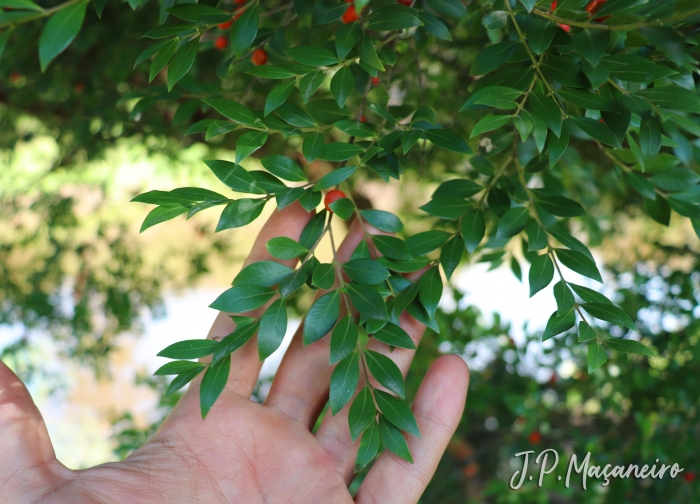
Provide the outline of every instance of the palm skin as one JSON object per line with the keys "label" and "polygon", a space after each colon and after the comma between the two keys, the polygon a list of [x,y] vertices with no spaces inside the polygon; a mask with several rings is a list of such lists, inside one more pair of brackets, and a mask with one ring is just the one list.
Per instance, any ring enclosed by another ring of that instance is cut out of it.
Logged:
{"label": "palm skin", "polygon": [[[231,375],[225,389],[205,420],[201,419],[197,378],[152,439],[122,462],[110,463],[79,471],[68,470],[56,458],[43,420],[21,380],[6,366],[0,362],[0,494],[5,504],[39,503],[247,503],[416,503],[434,472],[463,412],[469,373],[461,357],[447,356],[436,359],[416,395],[413,409],[423,437],[407,437],[415,461],[413,465],[385,451],[373,465],[353,500],[348,490],[359,441],[351,444],[347,418],[349,404],[334,417],[327,413],[315,434],[310,431],[326,403],[331,369],[328,365],[328,337],[304,348],[300,334],[296,334],[285,356],[263,405],[249,399],[261,368],[254,339],[232,355]],[[298,204],[274,213],[259,235],[247,262],[270,259],[263,244],[276,235],[297,239],[310,216]],[[369,348],[390,355],[405,374],[415,351],[398,349],[389,354],[387,346],[372,340]],[[338,260],[346,261],[363,235],[355,223],[338,251]],[[236,326],[225,313],[219,315],[208,336],[217,339],[229,334]],[[402,316],[401,325],[418,344],[425,328],[409,316]]]}

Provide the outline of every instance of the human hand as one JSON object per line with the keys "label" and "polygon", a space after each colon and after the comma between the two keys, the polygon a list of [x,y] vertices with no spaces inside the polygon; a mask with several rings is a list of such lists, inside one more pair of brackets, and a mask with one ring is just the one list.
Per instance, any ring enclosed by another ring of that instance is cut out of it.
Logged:
{"label": "human hand", "polygon": [[[4,363],[0,363],[0,495],[5,503],[208,503],[223,502],[246,503],[353,503],[348,487],[351,481],[359,440],[352,444],[348,428],[348,403],[336,416],[326,415],[316,433],[310,432],[327,401],[330,376],[328,336],[304,348],[300,328],[286,353],[263,405],[249,400],[261,369],[255,338],[231,355],[231,373],[225,389],[204,421],[200,416],[198,377],[171,413],[153,438],[123,461],[77,471],[66,468],[56,458],[46,427],[24,384]],[[413,409],[422,437],[406,436],[415,461],[413,465],[386,450],[376,461],[355,496],[355,503],[416,503],[436,470],[439,461],[463,414],[469,377],[466,363],[457,356],[442,356],[433,363],[415,397]],[[268,254],[264,244],[276,235],[297,239],[311,216],[297,203],[273,214],[257,238],[246,264],[262,260],[276,260]],[[387,345],[371,340],[367,347],[390,356],[405,375],[416,351],[398,348],[390,353]],[[347,261],[363,235],[356,221],[338,251],[338,260]],[[219,314],[207,337],[218,339],[232,332],[236,325],[227,314]],[[426,328],[406,313],[401,316],[401,324],[417,345]],[[291,267],[295,261],[279,261]]]}

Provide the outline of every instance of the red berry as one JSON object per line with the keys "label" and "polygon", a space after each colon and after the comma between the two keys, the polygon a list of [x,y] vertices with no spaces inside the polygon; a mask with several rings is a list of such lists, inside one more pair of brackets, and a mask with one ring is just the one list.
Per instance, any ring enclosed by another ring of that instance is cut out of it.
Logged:
{"label": "red berry", "polygon": [[693,483],[694,482],[696,478],[696,474],[694,472],[690,471],[685,473],[684,476],[685,481],[689,483]]}
{"label": "red berry", "polygon": [[234,0],[234,3],[237,5],[242,5],[246,3],[248,1],[246,0]]}
{"label": "red berry", "polygon": [[223,23],[217,25],[219,29],[224,30],[230,28],[233,22],[233,17],[230,21]]}
{"label": "red berry", "polygon": [[407,6],[411,6],[412,2],[412,0],[397,0],[399,4],[401,4]]}
{"label": "red berry", "polygon": [[228,45],[228,38],[224,36],[219,36],[215,39],[214,43],[214,47],[218,50],[224,50]]}
{"label": "red berry", "polygon": [[367,118],[363,115],[362,115],[359,120],[359,121],[365,123],[363,122],[367,122]]}
{"label": "red berry", "polygon": [[373,77],[372,80],[373,85],[378,85],[380,81],[379,77]]}
{"label": "red berry", "polygon": [[356,11],[354,4],[350,5],[342,17],[342,23],[347,24],[355,21],[360,18],[359,17]]}
{"label": "red berry", "polygon": [[541,440],[541,435],[539,432],[535,431],[529,435],[528,439],[531,444],[539,444]]}
{"label": "red berry", "polygon": [[266,51],[262,49],[256,49],[252,54],[251,59],[252,63],[256,66],[266,65],[268,58]]}
{"label": "red berry", "polygon": [[551,10],[556,10],[558,2],[558,0],[553,0],[550,7]]}
{"label": "red berry", "polygon": [[330,206],[332,203],[340,199],[347,198],[344,192],[340,190],[335,189],[328,192],[325,197],[324,202],[325,207],[328,211],[332,213]]}

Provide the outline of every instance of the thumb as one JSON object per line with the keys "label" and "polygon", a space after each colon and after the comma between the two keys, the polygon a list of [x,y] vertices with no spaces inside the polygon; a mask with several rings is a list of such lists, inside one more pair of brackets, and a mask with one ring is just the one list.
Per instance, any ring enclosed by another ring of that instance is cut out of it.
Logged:
{"label": "thumb", "polygon": [[0,360],[0,488],[7,488],[8,480],[12,475],[17,475],[20,471],[45,464],[55,459],[55,454],[44,422],[25,385],[5,363]]}

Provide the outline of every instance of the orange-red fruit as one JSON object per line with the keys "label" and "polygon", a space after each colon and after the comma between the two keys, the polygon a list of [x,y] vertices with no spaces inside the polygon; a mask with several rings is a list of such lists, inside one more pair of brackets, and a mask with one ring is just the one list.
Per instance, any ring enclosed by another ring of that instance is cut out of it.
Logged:
{"label": "orange-red fruit", "polygon": [[412,0],[397,0],[399,4],[401,4],[407,6],[411,6],[412,2]]}
{"label": "orange-red fruit", "polygon": [[380,80],[378,77],[373,77],[372,80],[373,85],[378,85]]}
{"label": "orange-red fruit", "polygon": [[268,58],[266,51],[262,49],[256,49],[252,54],[251,59],[252,63],[256,66],[266,65]]}
{"label": "orange-red fruit", "polygon": [[234,0],[234,3],[237,5],[242,5],[246,3],[248,1],[246,0]]}
{"label": "orange-red fruit", "polygon": [[529,435],[528,439],[531,444],[536,444],[540,443],[541,439],[541,435],[539,432],[535,431]]}
{"label": "orange-red fruit", "polygon": [[341,18],[343,23],[346,24],[356,21],[359,17],[356,11],[354,4],[352,6],[351,4]]}
{"label": "orange-red fruit", "polygon": [[218,50],[224,50],[228,45],[228,38],[224,36],[220,36],[215,39],[214,43],[214,47]]}
{"label": "orange-red fruit", "polygon": [[365,123],[363,122],[367,122],[367,118],[363,115],[362,115],[359,120],[359,121]]}
{"label": "orange-red fruit", "polygon": [[224,30],[230,28],[233,22],[233,19],[229,21],[224,23],[222,23],[217,25],[219,29]]}
{"label": "orange-red fruit", "polygon": [[340,190],[335,189],[328,192],[325,197],[324,201],[325,209],[332,213],[330,206],[332,203],[340,199],[347,198],[344,192]]}
{"label": "orange-red fruit", "polygon": [[692,472],[686,472],[686,474],[684,476],[685,481],[689,483],[693,483],[695,481],[696,477],[695,473],[691,471]]}

